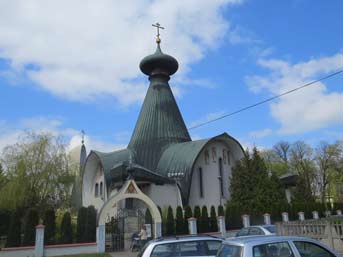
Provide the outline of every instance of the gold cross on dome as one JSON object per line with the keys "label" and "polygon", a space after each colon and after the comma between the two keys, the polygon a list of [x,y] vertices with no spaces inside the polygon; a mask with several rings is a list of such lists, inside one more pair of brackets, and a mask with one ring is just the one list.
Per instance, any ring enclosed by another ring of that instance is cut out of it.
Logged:
{"label": "gold cross on dome", "polygon": [[159,43],[161,42],[160,38],[159,35],[160,37],[159,29],[164,29],[164,27],[160,26],[161,25],[157,22],[158,23],[154,24],[151,25],[157,28],[157,35],[156,42]]}

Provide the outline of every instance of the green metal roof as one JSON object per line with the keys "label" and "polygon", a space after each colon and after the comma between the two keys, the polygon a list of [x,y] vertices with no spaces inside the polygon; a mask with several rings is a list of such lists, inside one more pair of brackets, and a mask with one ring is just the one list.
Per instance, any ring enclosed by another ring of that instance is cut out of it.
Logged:
{"label": "green metal roof", "polygon": [[103,167],[106,182],[109,183],[111,180],[111,169],[119,163],[126,162],[128,162],[130,155],[130,150],[128,149],[124,149],[122,150],[114,151],[109,153],[105,153],[97,151],[92,150],[90,153],[90,156],[92,153],[97,155],[100,160]]}
{"label": "green metal roof", "polygon": [[[172,92],[168,83],[169,75],[171,71],[168,63],[172,62],[170,58],[157,50],[156,53],[145,60],[142,66],[146,68],[145,72],[151,72],[150,77],[150,85],[142,107],[132,136],[128,147],[134,154],[135,158],[135,162],[151,170],[155,170],[162,153],[166,147],[171,144],[189,141],[191,140],[183,119]],[[159,64],[160,69],[155,68]],[[150,67],[155,67],[154,69]]]}
{"label": "green metal roof", "polygon": [[157,168],[157,172],[164,175],[168,177],[177,177],[181,180],[179,180],[182,198],[184,204],[187,204],[190,192],[191,183],[193,167],[198,156],[207,143],[214,140],[224,140],[229,144],[234,143],[237,149],[235,159],[239,159],[244,156],[244,151],[242,147],[238,141],[226,133],[222,134],[212,138],[188,142],[182,143],[174,144],[168,147],[163,153],[158,164]]}

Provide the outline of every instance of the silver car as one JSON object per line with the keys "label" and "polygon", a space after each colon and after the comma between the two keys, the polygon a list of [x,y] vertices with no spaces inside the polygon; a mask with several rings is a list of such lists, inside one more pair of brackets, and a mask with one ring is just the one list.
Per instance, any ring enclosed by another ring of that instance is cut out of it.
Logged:
{"label": "silver car", "polygon": [[219,238],[208,236],[189,236],[185,237],[181,237],[162,239],[153,240],[146,244],[138,255],[138,257],[160,257],[193,256],[202,256],[215,257],[218,250],[221,245],[223,240]]}
{"label": "silver car", "polygon": [[342,257],[334,251],[316,240],[302,237],[278,236],[249,236],[247,237],[239,237],[225,240],[222,245],[217,254],[217,257]]}
{"label": "silver car", "polygon": [[274,225],[254,225],[256,226],[251,226],[244,228],[242,228],[238,233],[237,231],[236,237],[244,236],[259,235],[276,235],[276,226]]}

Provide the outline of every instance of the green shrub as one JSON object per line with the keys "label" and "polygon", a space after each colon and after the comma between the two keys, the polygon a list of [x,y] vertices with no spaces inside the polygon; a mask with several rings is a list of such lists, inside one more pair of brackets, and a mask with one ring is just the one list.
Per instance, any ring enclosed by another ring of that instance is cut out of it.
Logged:
{"label": "green shrub", "polygon": [[77,232],[76,236],[77,242],[81,243],[86,242],[86,237],[84,236],[86,232],[87,214],[87,208],[83,207],[82,207],[78,210],[77,223]]}
{"label": "green shrub", "polygon": [[175,231],[177,235],[182,235],[184,232],[184,226],[183,211],[181,206],[178,206],[176,210]]}
{"label": "green shrub", "polygon": [[242,221],[241,216],[242,214],[239,206],[236,204],[229,202],[228,202],[226,206],[225,213],[225,218],[226,228],[227,230],[232,229],[238,229],[242,227]]}
{"label": "green shrub", "polygon": [[215,207],[213,206],[211,206],[210,217],[210,232],[217,232],[218,230],[217,215],[216,217]]}
{"label": "green shrub", "polygon": [[55,244],[56,226],[56,220],[55,213],[54,209],[47,209],[45,213],[43,222],[45,226],[44,235],[44,243],[47,245]]}
{"label": "green shrub", "polygon": [[35,245],[35,241],[36,227],[37,226],[39,222],[39,218],[38,213],[36,209],[29,209],[26,215],[24,229],[23,247],[24,246],[31,246]]}
{"label": "green shrub", "polygon": [[196,217],[197,227],[197,232],[199,233],[201,230],[200,226],[201,227],[200,223],[201,219],[201,211],[199,206],[195,206],[194,209],[194,213],[193,211],[194,215],[193,215],[195,219]]}
{"label": "green shrub", "polygon": [[20,212],[16,210],[11,213],[11,214],[8,233],[7,238],[6,247],[17,247],[21,245],[21,221]]}
{"label": "green shrub", "polygon": [[175,225],[174,221],[173,210],[171,206],[168,207],[167,216],[166,233],[166,235],[174,235],[175,233]]}
{"label": "green shrub", "polygon": [[209,218],[207,208],[208,207],[204,206],[202,208],[200,222],[201,226],[200,224],[200,231],[198,232],[203,233],[209,232],[210,228],[209,230]]}
{"label": "green shrub", "polygon": [[189,234],[188,227],[188,219],[192,217],[193,213],[192,215],[192,210],[190,206],[186,206],[185,208],[184,219],[184,234]]}
{"label": "green shrub", "polygon": [[218,216],[225,216],[225,214],[224,207],[221,205],[219,205],[218,208]]}
{"label": "green shrub", "polygon": [[94,207],[95,206],[88,206],[87,211],[87,219],[85,235],[85,242],[95,242],[96,240],[96,211]]}
{"label": "green shrub", "polygon": [[69,244],[73,243],[73,233],[71,220],[71,216],[69,212],[65,212],[67,213],[64,213],[61,224],[61,229],[60,227],[61,234],[60,243],[63,244]]}

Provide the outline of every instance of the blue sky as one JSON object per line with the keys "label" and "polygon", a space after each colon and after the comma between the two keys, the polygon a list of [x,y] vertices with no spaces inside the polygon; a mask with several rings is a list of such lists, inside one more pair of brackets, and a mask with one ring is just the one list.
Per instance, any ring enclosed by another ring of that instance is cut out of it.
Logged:
{"label": "blue sky", "polygon": [[[65,0],[50,2],[34,0],[26,1],[4,0],[0,4],[0,149],[6,145],[15,143],[25,130],[48,131],[66,138],[70,148],[80,143],[80,130],[86,130],[88,148],[106,151],[126,146],[133,130],[148,84],[147,77],[138,70],[139,60],[154,51],[155,29],[150,25],[158,20],[166,29],[161,32],[163,51],[176,57],[180,65],[180,69],[170,82],[187,126],[191,126],[270,97],[342,69],[343,65],[342,0],[325,1],[295,0],[285,1],[221,0],[151,1],[145,0],[129,1],[97,1]],[[270,147],[280,140],[303,140],[314,145],[323,140],[331,141],[343,139],[343,73],[289,96],[190,131],[193,139],[206,138],[225,132],[240,140],[244,146]]]}

